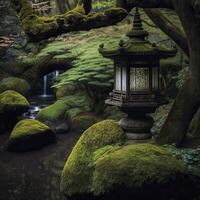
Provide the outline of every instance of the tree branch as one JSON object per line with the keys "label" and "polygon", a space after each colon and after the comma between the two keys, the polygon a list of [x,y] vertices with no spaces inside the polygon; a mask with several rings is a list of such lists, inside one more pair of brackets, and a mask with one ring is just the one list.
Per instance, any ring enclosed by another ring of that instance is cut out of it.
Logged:
{"label": "tree branch", "polygon": [[146,14],[147,14],[152,21],[165,33],[174,40],[179,47],[183,50],[185,54],[189,57],[189,53],[188,42],[185,33],[177,26],[171,22],[168,18],[163,15],[161,11],[158,10],[160,9],[144,9]]}
{"label": "tree branch", "polygon": [[[112,25],[120,21],[127,16],[128,13],[124,9],[120,8],[114,8],[104,11],[104,13],[92,13],[86,16],[86,12],[82,4],[78,3],[76,7],[72,10],[64,14],[47,17],[40,17],[34,14],[32,9],[28,0],[14,0],[14,1],[19,18],[22,24],[23,29],[29,37],[30,41],[37,42],[44,39],[48,39],[50,37],[59,35],[63,33],[67,33],[72,31],[89,30],[95,28]],[[88,5],[87,9],[88,13],[90,9]]]}

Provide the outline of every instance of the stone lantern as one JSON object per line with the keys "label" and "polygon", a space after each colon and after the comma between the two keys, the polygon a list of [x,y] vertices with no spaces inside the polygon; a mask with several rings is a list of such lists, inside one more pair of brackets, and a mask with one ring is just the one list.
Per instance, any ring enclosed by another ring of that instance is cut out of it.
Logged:
{"label": "stone lantern", "polygon": [[160,59],[175,56],[177,49],[169,49],[162,47],[160,47],[155,44],[150,43],[147,39],[148,33],[143,28],[139,12],[137,7],[134,16],[133,27],[131,31],[127,33],[129,40],[126,42],[120,40],[118,47],[110,49],[104,47],[103,43],[99,47],[99,51],[104,57],[112,59],[114,62],[114,89],[110,94],[110,98],[106,100],[106,104],[116,106],[118,106],[123,112],[127,113],[127,117],[120,120],[119,125],[125,130],[127,138],[135,140],[147,139],[151,137],[150,129],[153,127],[153,119],[147,114],[155,112],[155,111],[158,106],[162,104],[161,97],[160,75],[159,73]]}

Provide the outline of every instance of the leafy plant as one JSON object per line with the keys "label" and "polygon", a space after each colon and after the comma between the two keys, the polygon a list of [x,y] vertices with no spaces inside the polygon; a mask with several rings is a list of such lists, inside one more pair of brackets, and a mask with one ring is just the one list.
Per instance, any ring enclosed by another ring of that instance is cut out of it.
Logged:
{"label": "leafy plant", "polygon": [[[90,104],[91,110],[98,114],[101,114],[105,108],[104,100],[109,92],[113,87],[113,63],[111,60],[103,58],[98,51],[98,46],[103,42],[107,41],[107,38],[103,37],[98,38],[98,40],[95,36],[87,40],[86,40],[71,50],[78,57],[72,63],[73,67],[59,76],[56,83],[54,87],[58,88],[62,86],[71,83],[77,84],[80,89],[85,90],[90,100]],[[109,43],[115,42],[115,39],[109,39]]]}
{"label": "leafy plant", "polygon": [[178,75],[175,77],[177,80],[176,84],[177,88],[181,88],[183,84],[187,78],[188,72],[188,67],[184,67],[183,69],[179,71]]}
{"label": "leafy plant", "polygon": [[177,148],[171,145],[165,145],[163,146],[170,147],[171,150],[174,157],[178,158],[184,161],[187,165],[189,170],[192,170],[194,166],[195,167],[198,167],[199,169],[200,165],[200,148],[193,149],[191,148]]}

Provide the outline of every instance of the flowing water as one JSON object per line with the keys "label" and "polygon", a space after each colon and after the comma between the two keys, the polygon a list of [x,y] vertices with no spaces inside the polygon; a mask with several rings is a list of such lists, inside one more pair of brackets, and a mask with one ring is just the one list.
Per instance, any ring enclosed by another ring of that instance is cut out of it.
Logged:
{"label": "flowing water", "polygon": [[51,87],[50,82],[52,81],[48,80],[51,78],[52,79],[56,78],[59,74],[59,71],[56,71],[49,75],[45,75],[42,80],[42,92],[41,94],[32,96],[29,100],[30,104],[30,109],[24,115],[25,118],[35,119],[39,111],[43,108],[51,104],[55,101],[55,97],[51,89],[50,89]]}

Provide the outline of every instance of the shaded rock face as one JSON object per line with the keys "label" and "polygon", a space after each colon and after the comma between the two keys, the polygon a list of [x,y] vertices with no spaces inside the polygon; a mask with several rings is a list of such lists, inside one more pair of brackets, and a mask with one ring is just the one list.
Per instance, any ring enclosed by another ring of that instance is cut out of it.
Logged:
{"label": "shaded rock face", "polygon": [[26,40],[25,35],[22,30],[19,20],[16,13],[12,8],[12,5],[11,0],[0,0],[0,36],[5,36],[13,38],[15,42],[13,46],[8,50],[7,49],[7,53],[4,57],[3,60],[8,61],[8,60],[12,60],[15,56],[20,54],[22,52],[21,48],[25,45],[27,41]]}

